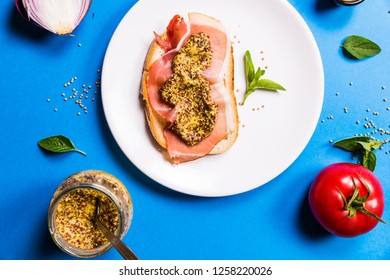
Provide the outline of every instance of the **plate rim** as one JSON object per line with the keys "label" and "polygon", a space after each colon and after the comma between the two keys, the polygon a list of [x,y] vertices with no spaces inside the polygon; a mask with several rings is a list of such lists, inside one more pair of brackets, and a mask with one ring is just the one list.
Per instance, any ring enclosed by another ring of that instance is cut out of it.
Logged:
{"label": "plate rim", "polygon": [[120,21],[111,38],[104,57],[102,71],[102,98],[103,110],[110,130],[116,142],[122,151],[132,164],[140,170],[143,174],[159,184],[172,190],[190,195],[206,197],[217,197],[234,195],[250,191],[268,183],[283,173],[288,167],[292,165],[304,150],[310,141],[316,129],[322,109],[324,97],[324,72],[322,58],[317,43],[313,34],[306,22],[296,9],[287,1],[283,0],[274,0],[272,1],[283,3],[289,11],[294,13],[296,19],[300,20],[300,28],[304,29],[306,35],[309,35],[311,45],[316,57],[316,63],[320,71],[316,74],[320,75],[319,79],[321,83],[318,87],[321,91],[319,103],[319,109],[316,116],[315,124],[311,130],[305,142],[290,162],[286,164],[279,173],[259,185],[227,192],[216,193],[212,193],[196,190],[198,191],[188,191],[179,186],[172,185],[172,181],[166,180],[165,178],[151,174],[141,165],[137,162],[134,162],[126,147],[124,147],[122,142],[118,140],[117,131],[113,126],[109,112],[105,91],[105,84],[109,58],[110,53],[113,42],[118,34],[119,30],[121,31],[126,20],[134,13],[138,6],[148,2],[153,3],[152,1],[140,0],[133,5]]}

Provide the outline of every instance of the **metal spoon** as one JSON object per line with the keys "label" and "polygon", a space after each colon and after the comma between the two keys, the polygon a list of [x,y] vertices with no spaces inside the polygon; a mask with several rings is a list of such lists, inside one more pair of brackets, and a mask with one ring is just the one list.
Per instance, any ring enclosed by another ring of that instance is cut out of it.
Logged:
{"label": "metal spoon", "polygon": [[100,220],[99,218],[100,212],[100,200],[98,200],[96,206],[95,212],[94,219],[93,219],[98,228],[102,231],[105,236],[112,245],[120,254],[125,260],[138,260],[138,258],[131,249],[124,244],[117,236],[106,228]]}

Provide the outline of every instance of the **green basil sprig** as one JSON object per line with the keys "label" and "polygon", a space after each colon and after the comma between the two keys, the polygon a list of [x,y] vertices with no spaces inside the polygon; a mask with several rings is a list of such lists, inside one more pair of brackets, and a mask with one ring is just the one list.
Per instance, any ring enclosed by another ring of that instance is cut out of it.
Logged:
{"label": "green basil sprig", "polygon": [[364,37],[355,35],[352,35],[347,37],[342,45],[343,48],[354,57],[357,59],[361,59],[374,56],[381,52],[381,49],[377,44],[370,40]]}
{"label": "green basil sprig", "polygon": [[361,155],[362,159],[361,158],[362,165],[372,171],[374,171],[376,164],[376,156],[374,150],[380,148],[383,144],[387,143],[386,141],[382,142],[378,140],[373,139],[369,137],[361,136],[352,137],[340,140],[334,143],[334,146],[350,152],[358,153]]}
{"label": "green basil sprig", "polygon": [[53,136],[45,138],[39,141],[38,144],[40,147],[46,150],[53,152],[57,152],[61,153],[64,152],[75,151],[80,153],[86,156],[86,153],[76,148],[71,140],[65,136],[61,135],[56,135],[58,136]]}
{"label": "green basil sprig", "polygon": [[285,88],[279,84],[271,80],[267,79],[260,79],[265,74],[265,70],[262,70],[259,66],[256,71],[250,53],[247,49],[244,56],[244,65],[246,80],[246,91],[242,103],[243,106],[248,96],[257,89],[274,90],[272,91],[280,90],[285,91]]}

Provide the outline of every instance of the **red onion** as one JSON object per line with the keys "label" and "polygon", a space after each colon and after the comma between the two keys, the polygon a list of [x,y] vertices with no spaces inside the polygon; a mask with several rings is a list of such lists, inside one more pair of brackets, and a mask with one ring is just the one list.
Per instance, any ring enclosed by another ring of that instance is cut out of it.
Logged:
{"label": "red onion", "polygon": [[61,35],[71,34],[84,18],[89,10],[92,0],[15,0],[15,4],[21,15],[43,28],[53,33]]}

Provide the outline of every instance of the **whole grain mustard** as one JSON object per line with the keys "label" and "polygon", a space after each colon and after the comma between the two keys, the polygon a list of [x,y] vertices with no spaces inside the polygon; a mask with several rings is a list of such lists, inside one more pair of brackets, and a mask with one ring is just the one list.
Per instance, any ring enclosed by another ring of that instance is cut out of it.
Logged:
{"label": "whole grain mustard", "polygon": [[159,89],[163,100],[174,106],[177,112],[177,116],[175,121],[171,128],[186,144],[192,146],[197,144],[210,135],[213,130],[218,110],[217,106],[210,96],[211,90],[210,83],[206,78],[202,76],[202,72],[211,65],[212,52],[208,35],[204,33],[195,33],[189,37],[173,60],[172,64],[173,76]]}
{"label": "whole grain mustard", "polygon": [[119,214],[117,209],[113,202],[107,196],[100,192],[89,188],[80,188],[71,191],[62,198],[59,202],[56,211],[56,222],[58,229],[64,240],[68,242],[71,245],[81,249],[90,249],[98,247],[107,243],[107,240],[102,232],[98,229],[94,223],[97,201],[100,200],[100,212],[99,219],[111,232],[115,233],[119,224]]}

